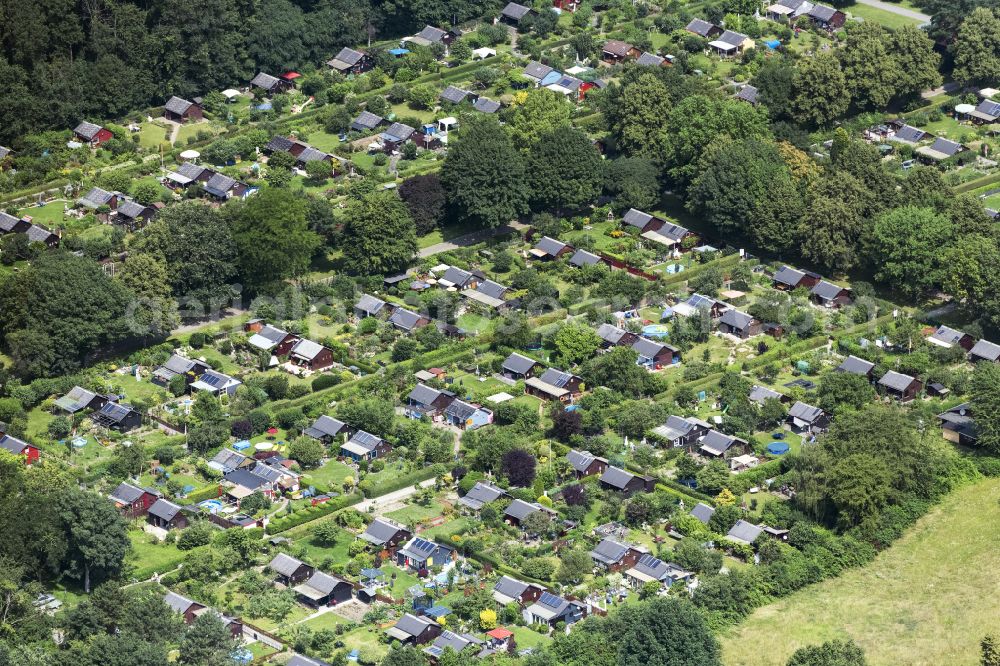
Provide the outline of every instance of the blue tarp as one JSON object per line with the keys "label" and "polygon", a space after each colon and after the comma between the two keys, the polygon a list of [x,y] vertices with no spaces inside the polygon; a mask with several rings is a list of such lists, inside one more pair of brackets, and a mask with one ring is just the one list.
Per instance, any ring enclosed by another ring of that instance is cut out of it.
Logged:
{"label": "blue tarp", "polygon": [[426,616],[431,617],[436,619],[440,617],[446,616],[452,612],[449,608],[439,605],[435,605],[425,610],[424,613]]}
{"label": "blue tarp", "polygon": [[233,444],[232,448],[236,450],[241,451],[245,450],[251,447],[251,442],[247,440],[242,440]]}
{"label": "blue tarp", "polygon": [[779,40],[765,40],[764,43],[767,47],[771,49],[775,49],[779,47],[781,43]]}
{"label": "blue tarp", "polygon": [[786,442],[775,441],[767,446],[767,452],[773,455],[783,455],[789,451],[789,446]]}
{"label": "blue tarp", "polygon": [[272,110],[273,106],[270,102],[266,102],[256,106],[256,109],[262,111],[268,111]]}
{"label": "blue tarp", "polygon": [[384,576],[384,572],[379,569],[375,568],[366,568],[361,570],[361,576],[366,578],[373,579]]}
{"label": "blue tarp", "polygon": [[410,53],[409,49],[401,48],[389,49],[388,53],[394,56],[399,56],[404,55]]}

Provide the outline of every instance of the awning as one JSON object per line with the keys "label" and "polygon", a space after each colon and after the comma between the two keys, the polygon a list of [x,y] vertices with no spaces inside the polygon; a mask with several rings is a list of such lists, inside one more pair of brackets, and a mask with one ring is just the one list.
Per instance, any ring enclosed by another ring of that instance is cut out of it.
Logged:
{"label": "awning", "polygon": [[294,590],[298,593],[314,601],[318,601],[328,595],[305,583],[295,586]]}
{"label": "awning", "polygon": [[168,172],[166,178],[171,181],[183,185],[193,182],[193,179],[175,172]]}
{"label": "awning", "polygon": [[547,383],[540,380],[539,378],[531,377],[525,381],[526,385],[536,389],[554,397],[562,397],[568,394],[567,390]]}
{"label": "awning", "polygon": [[462,291],[462,295],[492,308],[497,308],[503,305],[504,301],[472,289]]}
{"label": "awning", "polygon": [[715,40],[711,42],[710,41],[709,46],[722,51],[733,51],[737,49],[735,45],[724,42],[719,40]]}
{"label": "awning", "polygon": [[637,580],[643,583],[652,582],[657,582],[657,579],[636,569],[632,568],[625,572],[626,577],[632,578]]}
{"label": "awning", "polygon": [[647,231],[640,234],[642,238],[671,247],[677,244],[677,241],[666,237],[654,231]]}
{"label": "awning", "polygon": [[353,454],[361,456],[366,456],[369,454],[369,450],[359,444],[355,442],[347,442],[341,446],[341,449]]}
{"label": "awning", "polygon": [[786,16],[793,13],[793,9],[780,5],[776,4],[768,7],[766,11],[769,13],[774,14]]}
{"label": "awning", "polygon": [[394,626],[386,630],[386,633],[391,637],[401,641],[405,641],[411,639],[411,635],[404,631]]}

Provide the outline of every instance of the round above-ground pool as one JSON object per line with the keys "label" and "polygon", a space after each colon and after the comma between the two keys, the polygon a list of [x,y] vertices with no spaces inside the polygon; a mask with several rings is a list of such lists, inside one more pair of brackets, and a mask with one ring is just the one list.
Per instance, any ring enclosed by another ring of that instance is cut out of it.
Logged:
{"label": "round above-ground pool", "polygon": [[668,327],[663,324],[650,324],[642,328],[643,335],[647,337],[662,338],[668,337],[669,331]]}
{"label": "round above-ground pool", "polygon": [[199,503],[199,506],[207,509],[211,512],[216,512],[222,509],[223,505],[221,501],[213,499],[208,499],[210,500],[205,500]]}
{"label": "round above-ground pool", "polygon": [[774,441],[768,445],[767,450],[768,453],[774,455],[783,455],[789,451],[789,446],[786,442],[778,441]]}
{"label": "round above-ground pool", "polygon": [[83,437],[77,437],[72,440],[72,446],[75,448],[81,448],[85,447],[87,443],[87,439]]}

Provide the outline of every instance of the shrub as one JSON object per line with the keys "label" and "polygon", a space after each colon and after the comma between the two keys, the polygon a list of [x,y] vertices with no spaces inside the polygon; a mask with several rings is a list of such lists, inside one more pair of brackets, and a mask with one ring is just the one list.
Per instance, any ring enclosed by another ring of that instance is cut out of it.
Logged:
{"label": "shrub", "polygon": [[334,374],[321,374],[314,379],[311,385],[312,391],[316,392],[336,385],[340,383],[341,379],[340,375]]}
{"label": "shrub", "polygon": [[200,332],[192,333],[189,339],[189,345],[194,349],[200,349],[204,347],[206,341],[206,337],[204,333]]}

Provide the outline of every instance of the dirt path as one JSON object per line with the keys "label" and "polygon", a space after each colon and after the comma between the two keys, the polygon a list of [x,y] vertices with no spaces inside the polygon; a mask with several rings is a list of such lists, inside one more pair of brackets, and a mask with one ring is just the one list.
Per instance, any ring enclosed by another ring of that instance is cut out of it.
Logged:
{"label": "dirt path", "polygon": [[418,257],[425,258],[444,252],[477,244],[495,236],[523,231],[528,226],[518,222],[512,222],[493,229],[483,230],[467,234],[421,249],[418,253]]}

